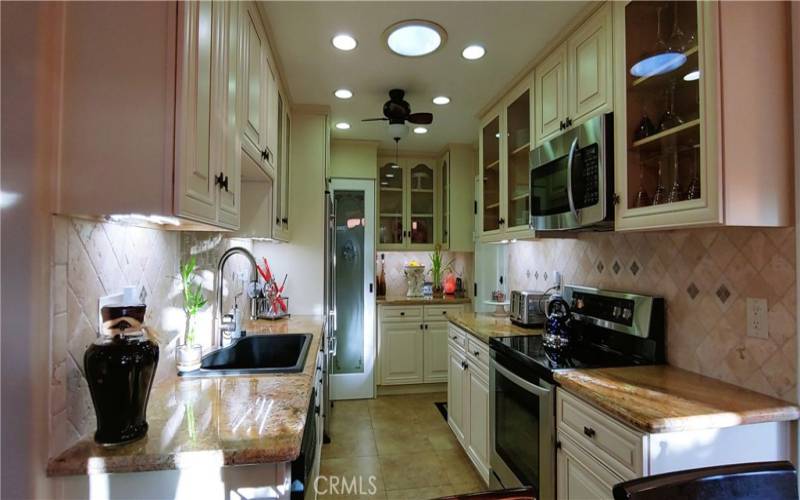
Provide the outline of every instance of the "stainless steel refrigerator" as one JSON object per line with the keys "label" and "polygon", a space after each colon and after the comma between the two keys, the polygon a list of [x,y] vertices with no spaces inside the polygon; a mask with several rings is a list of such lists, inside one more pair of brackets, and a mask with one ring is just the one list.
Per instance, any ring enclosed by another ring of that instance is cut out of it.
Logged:
{"label": "stainless steel refrigerator", "polygon": [[336,315],[336,250],[336,207],[334,197],[329,185],[326,185],[325,198],[325,236],[324,267],[325,271],[324,278],[324,316],[325,320],[323,345],[324,355],[324,364],[323,371],[324,375],[323,402],[324,442],[330,442],[330,434],[329,430],[332,407],[330,396],[330,376],[333,358],[336,353],[337,344],[336,333],[337,324]]}

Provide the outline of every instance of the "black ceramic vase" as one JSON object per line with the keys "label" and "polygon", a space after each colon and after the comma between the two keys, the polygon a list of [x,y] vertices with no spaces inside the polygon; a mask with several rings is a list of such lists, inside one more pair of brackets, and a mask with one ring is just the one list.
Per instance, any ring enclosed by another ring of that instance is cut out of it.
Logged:
{"label": "black ceramic vase", "polygon": [[144,437],[147,432],[146,409],[158,362],[159,346],[148,338],[142,325],[146,308],[144,304],[107,306],[102,308],[103,329],[99,338],[86,351],[84,357],[85,372],[96,414],[97,428],[94,437],[99,444],[110,446],[127,443]]}

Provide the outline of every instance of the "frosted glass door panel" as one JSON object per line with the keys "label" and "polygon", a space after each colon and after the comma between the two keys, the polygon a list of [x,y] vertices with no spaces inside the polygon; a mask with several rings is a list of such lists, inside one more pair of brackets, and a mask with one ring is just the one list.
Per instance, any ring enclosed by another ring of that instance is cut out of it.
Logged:
{"label": "frosted glass door panel", "polygon": [[364,262],[365,240],[364,229],[365,203],[363,191],[336,191],[334,195],[337,209],[336,216],[336,306],[338,327],[336,332],[338,343],[336,355],[333,360],[332,374],[354,373],[363,373],[364,369]]}

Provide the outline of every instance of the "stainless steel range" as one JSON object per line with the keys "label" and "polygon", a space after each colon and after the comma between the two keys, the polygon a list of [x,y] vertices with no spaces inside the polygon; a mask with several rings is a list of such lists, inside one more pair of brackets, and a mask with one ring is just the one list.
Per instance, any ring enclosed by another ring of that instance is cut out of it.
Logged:
{"label": "stainless steel range", "polygon": [[544,346],[540,335],[492,338],[490,342],[491,352],[490,377],[490,415],[491,487],[496,488],[510,488],[518,486],[532,486],[538,491],[538,498],[546,500],[555,498],[555,470],[556,450],[555,427],[555,372],[566,369],[655,364],[665,363],[665,304],[661,298],[575,286],[566,286],[561,294],[571,309],[569,348],[565,351],[551,352]]}

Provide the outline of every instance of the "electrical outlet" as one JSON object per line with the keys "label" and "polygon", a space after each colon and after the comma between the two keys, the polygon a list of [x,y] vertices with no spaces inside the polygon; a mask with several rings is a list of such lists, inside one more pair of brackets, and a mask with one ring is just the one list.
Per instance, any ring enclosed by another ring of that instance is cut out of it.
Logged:
{"label": "electrical outlet", "polygon": [[767,299],[759,298],[746,298],[747,328],[747,336],[756,338],[767,339],[769,327],[768,322],[768,308]]}

